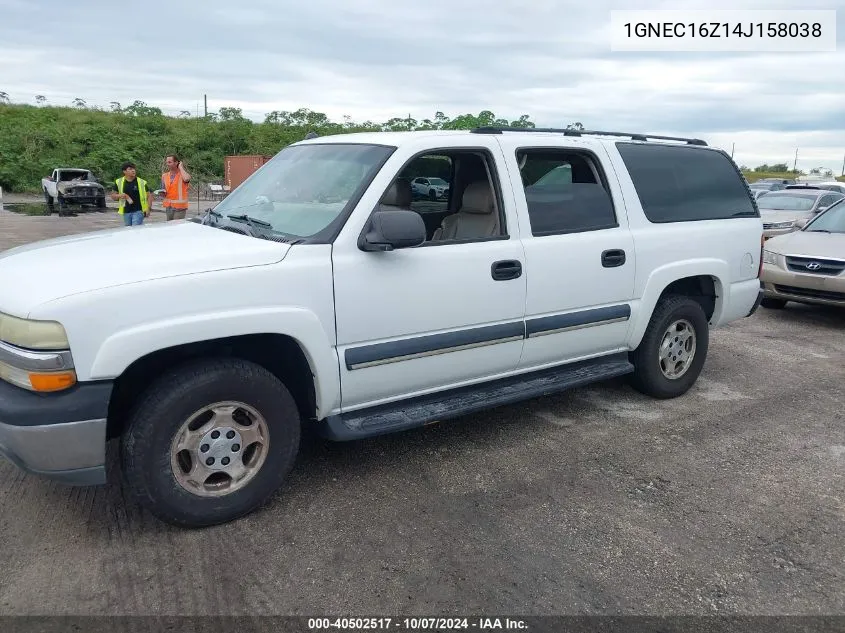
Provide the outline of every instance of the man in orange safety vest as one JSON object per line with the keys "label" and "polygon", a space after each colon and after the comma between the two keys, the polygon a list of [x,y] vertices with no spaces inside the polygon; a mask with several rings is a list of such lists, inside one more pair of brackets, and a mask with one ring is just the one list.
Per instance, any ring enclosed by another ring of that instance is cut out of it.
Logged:
{"label": "man in orange safety vest", "polygon": [[162,174],[161,188],[164,192],[165,197],[162,202],[166,215],[166,220],[184,219],[189,205],[188,191],[191,178],[178,156],[174,154],[170,154],[165,158],[167,171]]}

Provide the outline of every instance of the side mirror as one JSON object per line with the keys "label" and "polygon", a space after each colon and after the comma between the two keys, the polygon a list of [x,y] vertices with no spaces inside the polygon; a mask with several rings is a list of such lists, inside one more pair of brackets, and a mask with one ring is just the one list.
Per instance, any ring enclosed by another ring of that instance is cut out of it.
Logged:
{"label": "side mirror", "polygon": [[803,228],[807,224],[809,220],[805,218],[796,219],[794,224],[795,228],[799,229]]}
{"label": "side mirror", "polygon": [[360,249],[368,252],[377,251],[390,251],[395,249],[415,247],[425,242],[427,236],[425,225],[420,215],[415,212],[407,210],[375,211],[358,242]]}
{"label": "side mirror", "polygon": [[829,208],[828,206],[824,206],[822,207],[818,207],[815,212],[817,214],[821,213]]}

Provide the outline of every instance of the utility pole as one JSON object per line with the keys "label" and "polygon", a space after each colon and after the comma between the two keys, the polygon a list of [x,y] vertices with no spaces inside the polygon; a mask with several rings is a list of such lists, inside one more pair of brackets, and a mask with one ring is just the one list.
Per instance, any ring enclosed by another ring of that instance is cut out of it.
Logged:
{"label": "utility pole", "polygon": [[843,159],[843,164],[841,176],[845,176],[845,156]]}
{"label": "utility pole", "polygon": [[732,158],[733,160],[734,155],[735,143],[732,143],[731,159]]}
{"label": "utility pole", "polygon": [[795,155],[794,163],[793,168],[793,172],[797,171],[797,164],[798,148],[796,148]]}
{"label": "utility pole", "polygon": [[204,94],[204,115],[207,119],[208,114],[207,101],[207,94]]}

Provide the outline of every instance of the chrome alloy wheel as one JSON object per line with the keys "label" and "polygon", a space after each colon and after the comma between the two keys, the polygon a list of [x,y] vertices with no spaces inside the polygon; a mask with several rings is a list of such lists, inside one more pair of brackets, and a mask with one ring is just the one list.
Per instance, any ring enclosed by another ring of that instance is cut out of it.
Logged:
{"label": "chrome alloy wheel", "polygon": [[171,465],[174,476],[182,487],[193,494],[204,497],[218,497],[230,494],[244,487],[253,480],[263,465],[268,453],[269,441],[268,426],[263,416],[250,406],[239,402],[226,401],[212,404],[197,411],[186,420],[174,437],[171,446]]}
{"label": "chrome alloy wheel", "polygon": [[668,327],[663,336],[659,348],[659,361],[661,372],[667,379],[676,380],[685,374],[691,365],[696,352],[696,333],[691,323],[683,318],[675,321]]}

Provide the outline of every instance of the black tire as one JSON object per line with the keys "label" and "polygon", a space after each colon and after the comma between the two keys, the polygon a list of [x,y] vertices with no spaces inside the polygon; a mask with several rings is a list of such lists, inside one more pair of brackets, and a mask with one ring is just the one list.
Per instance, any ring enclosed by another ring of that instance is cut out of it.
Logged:
{"label": "black tire", "polygon": [[105,196],[104,196],[97,198],[97,201],[96,206],[100,209],[105,209],[107,205],[106,204],[106,200]]}
{"label": "black tire", "polygon": [[[665,298],[656,306],[642,340],[636,350],[630,356],[636,370],[631,377],[631,385],[640,392],[655,398],[664,399],[674,398],[682,395],[690,389],[697,379],[704,365],[709,344],[709,325],[706,316],[699,302],[684,296],[673,295]],[[691,325],[694,333],[695,351],[686,371],[677,378],[668,378],[661,369],[659,350],[664,335],[672,324],[681,318]]]}
{"label": "black tire", "polygon": [[61,218],[68,214],[66,207],[67,207],[67,203],[64,197],[58,192],[56,198],[58,209],[58,214]]}
{"label": "black tire", "polygon": [[435,190],[433,189],[432,188],[429,192],[429,199],[432,201],[436,201],[437,199],[437,194]]}
{"label": "black tire", "polygon": [[51,215],[54,209],[54,205],[52,196],[48,193],[46,189],[43,190],[48,211],[48,215]]}
{"label": "black tire", "polygon": [[[299,448],[301,430],[299,413],[294,399],[283,383],[261,366],[237,359],[209,359],[192,362],[172,369],[152,385],[131,413],[128,426],[121,438],[121,460],[123,475],[135,499],[159,519],[172,525],[193,528],[222,524],[251,513],[266,501],[280,486],[294,464]],[[177,479],[171,466],[171,443],[183,424],[199,409],[220,401],[236,401],[248,405],[260,413],[266,423],[269,445],[264,461],[252,479],[241,488],[222,496],[204,497],[189,491]]]}
{"label": "black tire", "polygon": [[780,310],[785,308],[787,304],[787,300],[779,299],[778,298],[764,297],[761,301],[761,306],[768,309]]}

